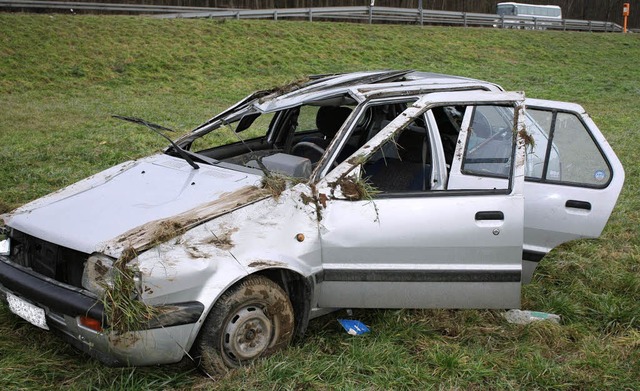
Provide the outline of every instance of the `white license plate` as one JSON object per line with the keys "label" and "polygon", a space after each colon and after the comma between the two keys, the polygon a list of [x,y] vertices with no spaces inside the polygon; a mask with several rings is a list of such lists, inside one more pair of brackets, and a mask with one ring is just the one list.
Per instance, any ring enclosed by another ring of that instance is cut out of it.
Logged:
{"label": "white license plate", "polygon": [[45,330],[50,330],[46,323],[45,312],[44,310],[24,300],[9,293],[7,293],[7,300],[11,311],[30,323]]}

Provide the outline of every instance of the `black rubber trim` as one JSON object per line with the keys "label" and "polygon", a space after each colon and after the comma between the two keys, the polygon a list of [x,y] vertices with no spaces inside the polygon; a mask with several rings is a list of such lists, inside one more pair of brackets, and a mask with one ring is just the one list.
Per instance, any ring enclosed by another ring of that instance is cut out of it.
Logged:
{"label": "black rubber trim", "polygon": [[541,252],[531,251],[524,250],[522,254],[522,259],[526,261],[536,262],[540,262],[546,254]]}
{"label": "black rubber trim", "polygon": [[475,220],[504,220],[504,213],[500,211],[480,211],[475,214]]}
{"label": "black rubber trim", "polygon": [[322,281],[367,282],[521,282],[521,270],[493,270],[489,271],[483,270],[384,270],[339,269],[325,269],[317,278]]}
{"label": "black rubber trim", "polygon": [[438,197],[447,197],[470,196],[501,195],[510,195],[512,190],[506,189],[469,189],[467,190],[448,190],[444,191],[422,190],[415,190],[400,192],[382,192],[374,195],[375,199],[403,198],[415,198]]}
{"label": "black rubber trim", "polygon": [[203,304],[194,300],[193,302],[186,302],[154,307],[159,313],[152,318],[148,323],[146,329],[175,326],[196,323],[202,314],[205,308]]}
{"label": "black rubber trim", "polygon": [[464,161],[468,164],[475,164],[494,163],[507,163],[509,160],[509,158],[468,158]]}
{"label": "black rubber trim", "polygon": [[593,208],[592,207],[591,203],[586,201],[572,200],[567,200],[565,204],[566,207],[571,208],[583,209],[589,211]]}
{"label": "black rubber trim", "polygon": [[69,287],[43,279],[37,277],[24,270],[20,266],[10,263],[5,256],[0,256],[0,283],[11,291],[33,302],[47,307],[54,312],[75,317],[83,315],[96,319],[103,320],[104,312],[103,305],[95,298],[90,297],[80,292],[80,289],[69,286]]}

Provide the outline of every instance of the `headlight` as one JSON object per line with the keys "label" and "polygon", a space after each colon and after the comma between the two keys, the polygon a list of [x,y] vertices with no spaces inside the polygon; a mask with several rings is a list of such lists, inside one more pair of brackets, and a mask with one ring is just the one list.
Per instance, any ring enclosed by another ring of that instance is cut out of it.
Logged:
{"label": "headlight", "polygon": [[10,255],[10,239],[8,235],[8,228],[4,226],[0,226],[0,255],[2,255],[6,256]]}
{"label": "headlight", "polygon": [[2,255],[6,256],[10,255],[10,238],[6,237],[4,237],[4,238],[0,236],[0,255]]}
{"label": "headlight", "polygon": [[[83,271],[82,280],[82,286],[86,289],[102,297],[106,290],[114,288],[114,281],[117,273],[122,273],[113,267],[115,260],[112,258],[102,254],[92,254],[87,260]],[[133,292],[130,293],[132,297],[138,296],[141,291],[142,282],[140,274],[138,270],[132,270],[133,287]]]}
{"label": "headlight", "polygon": [[82,286],[86,289],[100,296],[104,294],[105,290],[113,287],[113,259],[105,255],[99,254],[93,254],[87,259],[82,277]]}

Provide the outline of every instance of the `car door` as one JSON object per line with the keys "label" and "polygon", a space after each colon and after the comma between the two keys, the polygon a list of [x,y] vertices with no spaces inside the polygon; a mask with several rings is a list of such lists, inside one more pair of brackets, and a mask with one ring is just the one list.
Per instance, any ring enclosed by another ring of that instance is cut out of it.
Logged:
{"label": "car door", "polygon": [[526,127],[534,140],[533,147],[527,153],[525,192],[524,246],[523,256],[525,271],[522,277],[529,279],[538,261],[553,248],[568,241],[580,238],[594,238],[600,235],[615,205],[624,181],[624,170],[618,158],[597,127],[582,107],[576,104],[532,99],[526,99],[527,110]]}
{"label": "car door", "polygon": [[[399,132],[409,132],[412,123],[425,124],[430,158],[428,170],[444,166],[435,162],[444,160],[440,138],[428,112],[432,107],[446,105],[463,105],[468,107],[461,127],[454,159],[462,161],[467,157],[469,134],[474,126],[474,114],[479,106],[507,105],[512,109],[522,103],[522,95],[513,93],[465,92],[428,94],[411,105],[349,158],[318,183],[318,196],[324,203],[320,224],[323,270],[318,276],[319,288],[317,306],[322,307],[425,308],[517,308],[520,302],[521,256],[523,220],[523,197],[524,143],[515,148],[513,135],[508,141],[510,161],[520,162],[512,165],[501,185],[488,188],[483,183],[494,179],[476,174],[469,186],[453,189],[434,188],[396,191],[392,188],[379,194],[360,194],[354,197],[354,192],[366,193],[365,174],[374,182],[378,176],[387,178],[391,182],[400,180],[404,175],[397,170],[386,176],[368,169],[376,165],[392,169],[394,157],[387,145],[403,147]],[[381,155],[387,154],[378,162],[370,162]],[[446,177],[446,171],[436,176]]]}

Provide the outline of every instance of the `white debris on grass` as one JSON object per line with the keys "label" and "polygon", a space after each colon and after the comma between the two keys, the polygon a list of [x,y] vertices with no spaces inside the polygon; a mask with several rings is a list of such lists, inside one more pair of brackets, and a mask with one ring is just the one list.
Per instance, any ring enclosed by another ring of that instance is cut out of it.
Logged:
{"label": "white debris on grass", "polygon": [[533,311],[513,309],[512,310],[506,311],[503,315],[509,323],[518,324],[522,325],[527,324],[538,321],[550,321],[559,325],[560,321],[560,316],[555,314]]}

